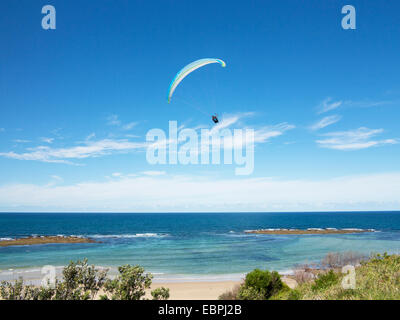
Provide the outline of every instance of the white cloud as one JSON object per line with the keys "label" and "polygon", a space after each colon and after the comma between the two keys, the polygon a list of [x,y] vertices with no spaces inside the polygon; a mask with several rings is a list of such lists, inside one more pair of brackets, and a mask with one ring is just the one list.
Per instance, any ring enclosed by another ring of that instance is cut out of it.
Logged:
{"label": "white cloud", "polygon": [[116,177],[120,177],[123,175],[121,173],[117,172],[111,174],[113,175],[111,176]]}
{"label": "white cloud", "polygon": [[318,112],[319,114],[323,113],[336,109],[341,106],[343,102],[341,101],[332,101],[332,98],[329,97],[322,101],[318,107],[319,111]]}
{"label": "white cloud", "polygon": [[114,126],[121,127],[122,130],[128,131],[130,130],[138,124],[137,122],[132,122],[125,124],[123,124],[118,115],[109,115],[111,116],[107,117],[107,124],[110,126]]}
{"label": "white cloud", "polygon": [[110,115],[107,119],[107,124],[111,126],[117,126],[121,125],[121,121],[119,119],[118,115]]}
{"label": "white cloud", "polygon": [[51,175],[51,181],[45,186],[48,187],[52,187],[58,184],[58,183],[62,183],[64,181],[63,178],[57,175]]}
{"label": "white cloud", "polygon": [[13,142],[18,143],[29,143],[30,141],[31,140],[19,139],[14,139]]}
{"label": "white cloud", "polygon": [[[295,128],[295,126],[285,122],[279,124],[270,126],[266,126],[258,128],[245,127],[244,129],[254,129],[254,143],[264,143],[272,138],[277,137],[283,134],[287,131]],[[231,127],[237,123],[241,120],[241,118],[253,115],[252,113],[244,113],[230,116],[222,119],[221,122],[216,125],[211,129],[210,134],[211,135],[218,131]],[[236,141],[234,140],[226,145],[232,147],[238,146],[241,147],[241,141]],[[223,141],[216,141],[219,143]]]}
{"label": "white cloud", "polygon": [[398,210],[400,206],[400,171],[390,173],[340,177],[320,180],[259,178],[229,179],[219,179],[214,177],[171,176],[167,179],[159,176],[145,176],[131,177],[103,182],[84,182],[72,185],[43,186],[30,184],[22,184],[4,185],[0,187],[0,209],[12,211],[106,211],[113,212],[117,211],[140,212],[203,211],[304,211],[351,210]]}
{"label": "white cloud", "polygon": [[85,140],[89,140],[93,139],[96,135],[95,133],[92,133],[88,135]]}
{"label": "white cloud", "polygon": [[[82,159],[109,155],[114,153],[127,152],[139,149],[144,149],[151,145],[168,146],[169,143],[177,141],[175,137],[168,138],[166,141],[160,141],[149,143],[145,141],[141,142],[132,142],[126,139],[106,139],[94,141],[95,134],[91,133],[83,142],[79,142],[79,146],[60,148],[52,148],[46,145],[33,148],[26,148],[27,152],[18,153],[13,151],[7,152],[0,152],[0,156],[18,160],[27,160],[58,163],[76,164],[70,160],[77,159]],[[281,123],[276,125],[254,128],[254,143],[266,143],[272,138],[277,137],[296,127],[287,123]],[[234,127],[242,118],[251,115],[251,113],[243,113],[221,119],[221,122],[217,125],[212,127],[210,131],[210,136],[220,130],[226,129],[230,127],[234,128],[249,129],[253,129],[250,127]],[[212,144],[222,145],[226,140],[225,149],[242,148],[242,140],[240,136],[234,135],[230,140],[216,139],[212,139]],[[116,116],[109,120],[115,123],[119,121]],[[208,148],[204,148],[201,152],[210,152]],[[196,131],[204,127],[197,127]],[[182,144],[182,141],[177,142]]]}
{"label": "white cloud", "polygon": [[333,116],[328,116],[323,118],[314,124],[310,127],[311,130],[316,131],[326,127],[335,123],[336,123],[341,120],[341,116],[339,115],[331,115]]}
{"label": "white cloud", "polygon": [[49,138],[43,137],[42,136],[41,141],[45,142],[49,144],[53,143],[54,139],[55,138]]}
{"label": "white cloud", "polygon": [[344,102],[344,105],[351,107],[366,108],[373,107],[377,107],[386,105],[390,105],[394,103],[394,101],[383,100],[379,101],[367,100],[359,101],[355,101],[349,100]]}
{"label": "white cloud", "polygon": [[126,140],[118,140],[105,139],[97,141],[85,141],[83,145],[66,148],[51,148],[47,146],[41,146],[34,148],[29,148],[27,152],[23,153],[7,152],[0,153],[0,156],[20,160],[33,160],[46,162],[65,163],[71,164],[70,159],[81,159],[102,156],[111,154],[115,152],[125,152],[146,147],[148,143],[137,143]]}
{"label": "white cloud", "polygon": [[122,128],[124,130],[130,130],[138,124],[137,122],[130,122],[130,123],[123,125]]}
{"label": "white cloud", "polygon": [[377,146],[388,144],[395,144],[399,142],[395,139],[373,140],[372,138],[379,134],[383,133],[383,129],[370,129],[363,127],[353,130],[338,132],[333,132],[322,135],[328,137],[328,138],[316,141],[321,147],[326,148],[340,150],[357,150]]}
{"label": "white cloud", "polygon": [[152,176],[159,176],[164,175],[167,173],[164,171],[146,171],[142,172],[143,175]]}
{"label": "white cloud", "polygon": [[282,123],[272,126],[268,126],[257,129],[256,129],[254,133],[255,137],[255,142],[258,143],[262,143],[266,142],[270,139],[281,135],[285,132],[289,130],[291,130],[295,128],[295,126],[287,123],[285,122],[286,123]]}

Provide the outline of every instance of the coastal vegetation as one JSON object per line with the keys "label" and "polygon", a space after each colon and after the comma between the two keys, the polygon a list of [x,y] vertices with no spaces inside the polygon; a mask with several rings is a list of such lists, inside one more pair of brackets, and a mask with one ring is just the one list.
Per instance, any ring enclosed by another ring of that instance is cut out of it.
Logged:
{"label": "coastal vegetation", "polygon": [[[327,255],[318,266],[307,265],[297,269],[292,277],[298,284],[293,290],[283,283],[280,276],[275,272],[261,271],[257,269],[247,274],[244,283],[221,295],[218,299],[225,300],[264,300],[268,299],[273,300],[400,300],[400,255],[377,254],[368,258],[352,253],[336,253]],[[341,268],[350,264],[354,266],[354,287],[346,286],[350,274]],[[272,278],[273,273],[275,276],[273,281],[265,281]]]}
{"label": "coastal vegetation", "polygon": [[283,283],[279,275],[276,271],[270,272],[267,270],[256,269],[251,272],[247,274],[244,283],[240,288],[238,294],[238,298],[242,300],[265,300],[269,299],[280,292],[288,289],[287,285]]}
{"label": "coastal vegetation", "polygon": [[[88,265],[87,259],[82,261],[72,262],[62,270],[62,280],[56,279],[55,283],[48,282],[46,286],[40,286],[26,285],[22,279],[11,282],[4,281],[0,283],[0,298],[4,300],[91,300],[95,299],[110,300],[140,300],[145,299],[146,290],[150,289],[153,277],[151,273],[145,273],[143,267],[127,265],[118,268],[119,273],[115,279],[108,278],[108,270],[97,269],[94,265]],[[169,289],[162,287],[151,291],[152,300],[165,300],[169,298]]]}
{"label": "coastal vegetation", "polygon": [[[243,282],[220,296],[220,300],[378,300],[387,299],[400,300],[400,255],[377,254],[367,257],[357,253],[348,252],[344,253],[330,253],[317,264],[298,265],[292,275],[283,277],[275,271],[256,269],[248,273]],[[86,259],[82,261],[72,262],[62,270],[62,276],[53,283],[48,282],[46,286],[34,286],[26,283],[21,279],[14,281],[4,281],[0,283],[0,299],[7,300],[92,300],[96,299],[107,300],[167,300],[169,296],[169,289],[163,287],[150,291],[153,276],[139,266],[124,265],[118,268],[118,274],[114,277],[108,276],[108,270],[89,265]]]}

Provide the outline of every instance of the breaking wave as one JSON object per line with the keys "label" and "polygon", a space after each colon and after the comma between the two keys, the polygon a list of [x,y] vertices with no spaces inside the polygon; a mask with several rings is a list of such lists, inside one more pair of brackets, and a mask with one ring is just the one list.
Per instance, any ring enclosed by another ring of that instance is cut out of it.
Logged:
{"label": "breaking wave", "polygon": [[151,237],[155,238],[159,238],[168,236],[168,234],[148,233],[138,233],[134,234],[123,234],[105,235],[101,234],[89,235],[86,237],[93,238],[151,238]]}

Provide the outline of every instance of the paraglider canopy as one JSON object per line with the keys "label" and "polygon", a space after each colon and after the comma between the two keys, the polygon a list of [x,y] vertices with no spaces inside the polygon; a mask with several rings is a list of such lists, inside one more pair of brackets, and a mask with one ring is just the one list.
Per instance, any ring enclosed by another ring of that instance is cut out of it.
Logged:
{"label": "paraglider canopy", "polygon": [[187,65],[178,72],[172,81],[169,87],[168,94],[168,103],[170,103],[174,92],[177,87],[184,78],[192,72],[196,70],[197,69],[209,64],[218,63],[223,67],[227,66],[226,65],[226,64],[223,60],[219,59],[210,58],[206,58],[204,59],[200,59],[193,62]]}

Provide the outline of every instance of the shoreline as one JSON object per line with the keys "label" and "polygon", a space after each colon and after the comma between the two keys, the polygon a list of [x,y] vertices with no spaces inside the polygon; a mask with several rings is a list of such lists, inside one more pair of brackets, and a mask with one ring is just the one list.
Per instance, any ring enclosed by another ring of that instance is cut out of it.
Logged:
{"label": "shoreline", "polygon": [[[247,272],[239,273],[209,274],[184,274],[162,273],[149,271],[145,271],[153,275],[153,284],[158,285],[168,283],[208,283],[231,282],[241,282],[245,277],[246,273],[253,270],[248,270]],[[27,284],[39,285],[43,277],[42,270],[43,266],[31,266],[33,267],[19,268],[7,268],[0,269],[0,281],[11,281],[18,280],[21,276]],[[117,267],[108,267],[95,265],[95,267],[99,269],[109,269],[109,275],[111,279],[118,274]],[[56,276],[61,279],[62,276],[62,271],[65,266],[54,266],[56,270]],[[283,278],[293,274],[293,270],[285,270],[279,271],[278,272]]]}

